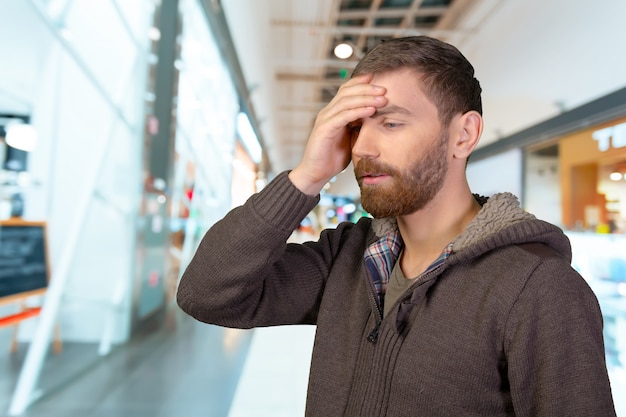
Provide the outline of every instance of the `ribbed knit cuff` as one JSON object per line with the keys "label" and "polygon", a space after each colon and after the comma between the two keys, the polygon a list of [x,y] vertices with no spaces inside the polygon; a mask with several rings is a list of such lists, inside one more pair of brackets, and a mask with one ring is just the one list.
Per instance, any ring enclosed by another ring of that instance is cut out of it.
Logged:
{"label": "ribbed knit cuff", "polygon": [[319,201],[319,196],[310,196],[302,192],[292,183],[288,177],[289,171],[284,171],[276,176],[266,187],[257,194],[253,196],[253,205],[255,212],[273,226],[286,231],[292,231],[296,229],[302,220],[306,217]]}

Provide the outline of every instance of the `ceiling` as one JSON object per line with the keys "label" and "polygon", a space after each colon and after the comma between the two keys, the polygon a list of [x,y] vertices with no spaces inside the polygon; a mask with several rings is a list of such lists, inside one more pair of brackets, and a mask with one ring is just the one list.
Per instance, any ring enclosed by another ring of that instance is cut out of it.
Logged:
{"label": "ceiling", "polygon": [[[482,87],[485,127],[480,147],[626,86],[626,26],[623,22],[626,12],[626,2],[614,0],[598,0],[590,2],[563,0],[223,0],[221,4],[227,20],[259,124],[272,173],[297,166],[316,114],[332,97],[365,51],[386,38],[420,34],[433,36],[456,45],[473,64]],[[336,178],[328,193],[359,196],[350,168]],[[341,41],[347,41],[355,46],[355,54],[346,61],[333,57],[333,47]]]}
{"label": "ceiling", "polygon": [[[210,0],[222,6],[250,93],[250,100],[259,123],[272,174],[295,167],[299,161],[315,116],[343,81],[341,69],[349,73],[361,53],[385,37],[420,34],[439,37],[456,45],[473,64],[484,91],[483,96],[485,127],[481,145],[487,144],[626,86],[626,0],[573,1],[569,0],[221,0]],[[0,38],[13,40],[1,43],[0,88],[0,111],[28,112],[36,95],[43,60],[52,41],[46,27],[33,16],[32,1],[0,0],[0,14],[5,18],[0,28]],[[358,196],[358,190],[350,169],[338,176],[328,193]],[[349,40],[358,48],[354,58],[344,61],[332,57],[332,50],[336,43],[345,39]]]}

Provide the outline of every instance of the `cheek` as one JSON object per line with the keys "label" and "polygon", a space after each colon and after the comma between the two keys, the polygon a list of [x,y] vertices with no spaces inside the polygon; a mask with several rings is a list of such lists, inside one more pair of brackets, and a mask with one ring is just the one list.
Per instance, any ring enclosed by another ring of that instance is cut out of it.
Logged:
{"label": "cheek", "polygon": [[414,164],[416,160],[420,159],[423,152],[419,147],[412,144],[412,146],[403,146],[393,143],[389,148],[387,155],[389,156],[388,160],[395,165],[404,169]]}

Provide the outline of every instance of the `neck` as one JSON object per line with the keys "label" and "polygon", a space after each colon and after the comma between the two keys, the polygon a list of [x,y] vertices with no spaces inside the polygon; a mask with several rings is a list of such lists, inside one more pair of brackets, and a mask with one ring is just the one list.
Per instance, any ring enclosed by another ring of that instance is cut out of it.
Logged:
{"label": "neck", "polygon": [[405,277],[415,277],[429,266],[441,253],[448,244],[465,229],[481,208],[472,195],[466,182],[462,188],[446,192],[444,187],[440,192],[426,207],[411,214],[398,217],[398,227],[404,242],[404,247],[400,265]]}

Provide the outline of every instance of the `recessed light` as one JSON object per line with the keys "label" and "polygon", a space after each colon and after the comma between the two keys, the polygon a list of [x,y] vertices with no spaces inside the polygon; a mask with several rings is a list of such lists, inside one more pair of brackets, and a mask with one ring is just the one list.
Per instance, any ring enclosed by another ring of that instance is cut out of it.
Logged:
{"label": "recessed light", "polygon": [[334,49],[334,53],[336,57],[342,59],[346,59],[350,57],[353,53],[353,49],[352,46],[346,43],[339,43]]}

